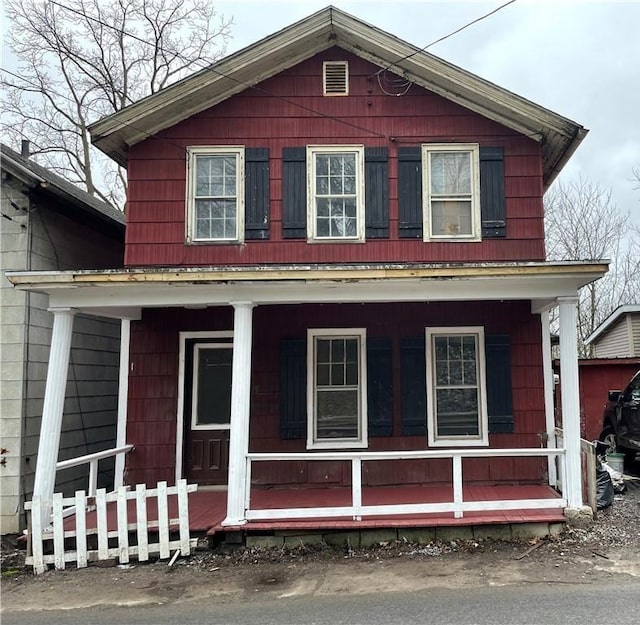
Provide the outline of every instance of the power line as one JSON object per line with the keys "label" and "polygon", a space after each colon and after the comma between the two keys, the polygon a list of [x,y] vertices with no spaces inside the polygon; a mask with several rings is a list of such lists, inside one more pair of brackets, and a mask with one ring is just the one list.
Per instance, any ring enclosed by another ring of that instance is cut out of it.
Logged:
{"label": "power line", "polygon": [[[178,148],[186,153],[185,147],[170,140],[158,136],[153,133],[150,133],[129,123],[122,123],[126,126],[146,135],[147,138],[153,138]],[[0,67],[0,71],[10,75],[22,81],[26,84],[37,90],[41,90],[43,88],[36,83],[28,80],[23,77],[16,74],[5,68]],[[47,87],[47,90],[51,93],[76,105],[77,103],[73,98]],[[15,88],[20,88],[17,84]]]}
{"label": "power line", "polygon": [[394,66],[420,53],[425,51],[429,48],[457,34],[471,26],[491,16],[517,1],[515,0],[509,0],[509,1],[486,14],[479,17],[446,35],[435,40],[423,47],[397,60],[386,67],[379,70],[373,75],[379,75]]}

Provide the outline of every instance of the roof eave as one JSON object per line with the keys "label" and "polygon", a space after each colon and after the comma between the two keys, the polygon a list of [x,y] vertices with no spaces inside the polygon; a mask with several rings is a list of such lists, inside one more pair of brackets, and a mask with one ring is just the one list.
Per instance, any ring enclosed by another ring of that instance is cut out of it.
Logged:
{"label": "roof eave", "polygon": [[[329,7],[225,58],[206,69],[90,126],[93,143],[121,165],[126,166],[128,147],[148,137],[228,98],[296,64],[333,45],[337,45],[382,67],[394,64],[394,73],[402,75],[413,82],[542,144],[544,187],[548,188],[588,131],[574,122],[420,49],[396,37],[332,7]],[[174,114],[166,114],[169,107]]]}

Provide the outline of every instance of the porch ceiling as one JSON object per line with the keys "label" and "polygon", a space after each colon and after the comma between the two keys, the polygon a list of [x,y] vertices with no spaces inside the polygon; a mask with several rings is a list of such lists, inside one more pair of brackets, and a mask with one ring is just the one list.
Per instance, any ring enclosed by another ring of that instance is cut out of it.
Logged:
{"label": "porch ceiling", "polygon": [[374,265],[245,266],[227,267],[162,268],[134,268],[119,270],[44,272],[9,272],[6,277],[18,289],[49,294],[51,308],[73,308],[85,312],[107,316],[136,318],[143,307],[200,307],[228,305],[233,302],[250,302],[257,304],[342,303],[497,300],[531,300],[534,308],[546,306],[558,297],[575,296],[579,288],[603,276],[608,268],[608,261],[576,261],[570,262],[499,263],[416,265]]}

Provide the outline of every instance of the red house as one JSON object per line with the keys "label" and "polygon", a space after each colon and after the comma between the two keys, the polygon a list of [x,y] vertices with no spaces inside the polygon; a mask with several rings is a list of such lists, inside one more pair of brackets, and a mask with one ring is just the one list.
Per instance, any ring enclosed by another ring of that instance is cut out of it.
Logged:
{"label": "red house", "polygon": [[[282,519],[305,519],[316,528],[328,517],[361,524],[374,517],[390,524],[462,517],[517,512],[581,509],[578,376],[575,323],[577,290],[606,273],[606,262],[546,262],[542,196],[587,133],[583,127],[446,62],[334,8],[327,8],[93,125],[93,143],[129,171],[125,270],[12,274],[16,287],[49,293],[56,319],[51,361],[64,365],[50,368],[44,419],[55,429],[73,310],[124,319],[120,442],[136,445],[126,458],[125,483],[132,484],[181,479],[227,489],[223,527],[266,527]],[[565,448],[555,448],[548,309],[560,307]],[[56,458],[40,457],[38,468],[45,473]],[[554,490],[558,466],[564,477],[561,495]]]}

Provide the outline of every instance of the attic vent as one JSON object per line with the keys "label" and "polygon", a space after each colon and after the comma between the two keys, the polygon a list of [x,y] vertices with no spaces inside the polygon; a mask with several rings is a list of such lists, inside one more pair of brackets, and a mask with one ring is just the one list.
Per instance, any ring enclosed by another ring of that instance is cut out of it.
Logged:
{"label": "attic vent", "polygon": [[348,95],[348,63],[343,61],[329,61],[323,63],[323,83],[324,95],[328,96],[343,95]]}

